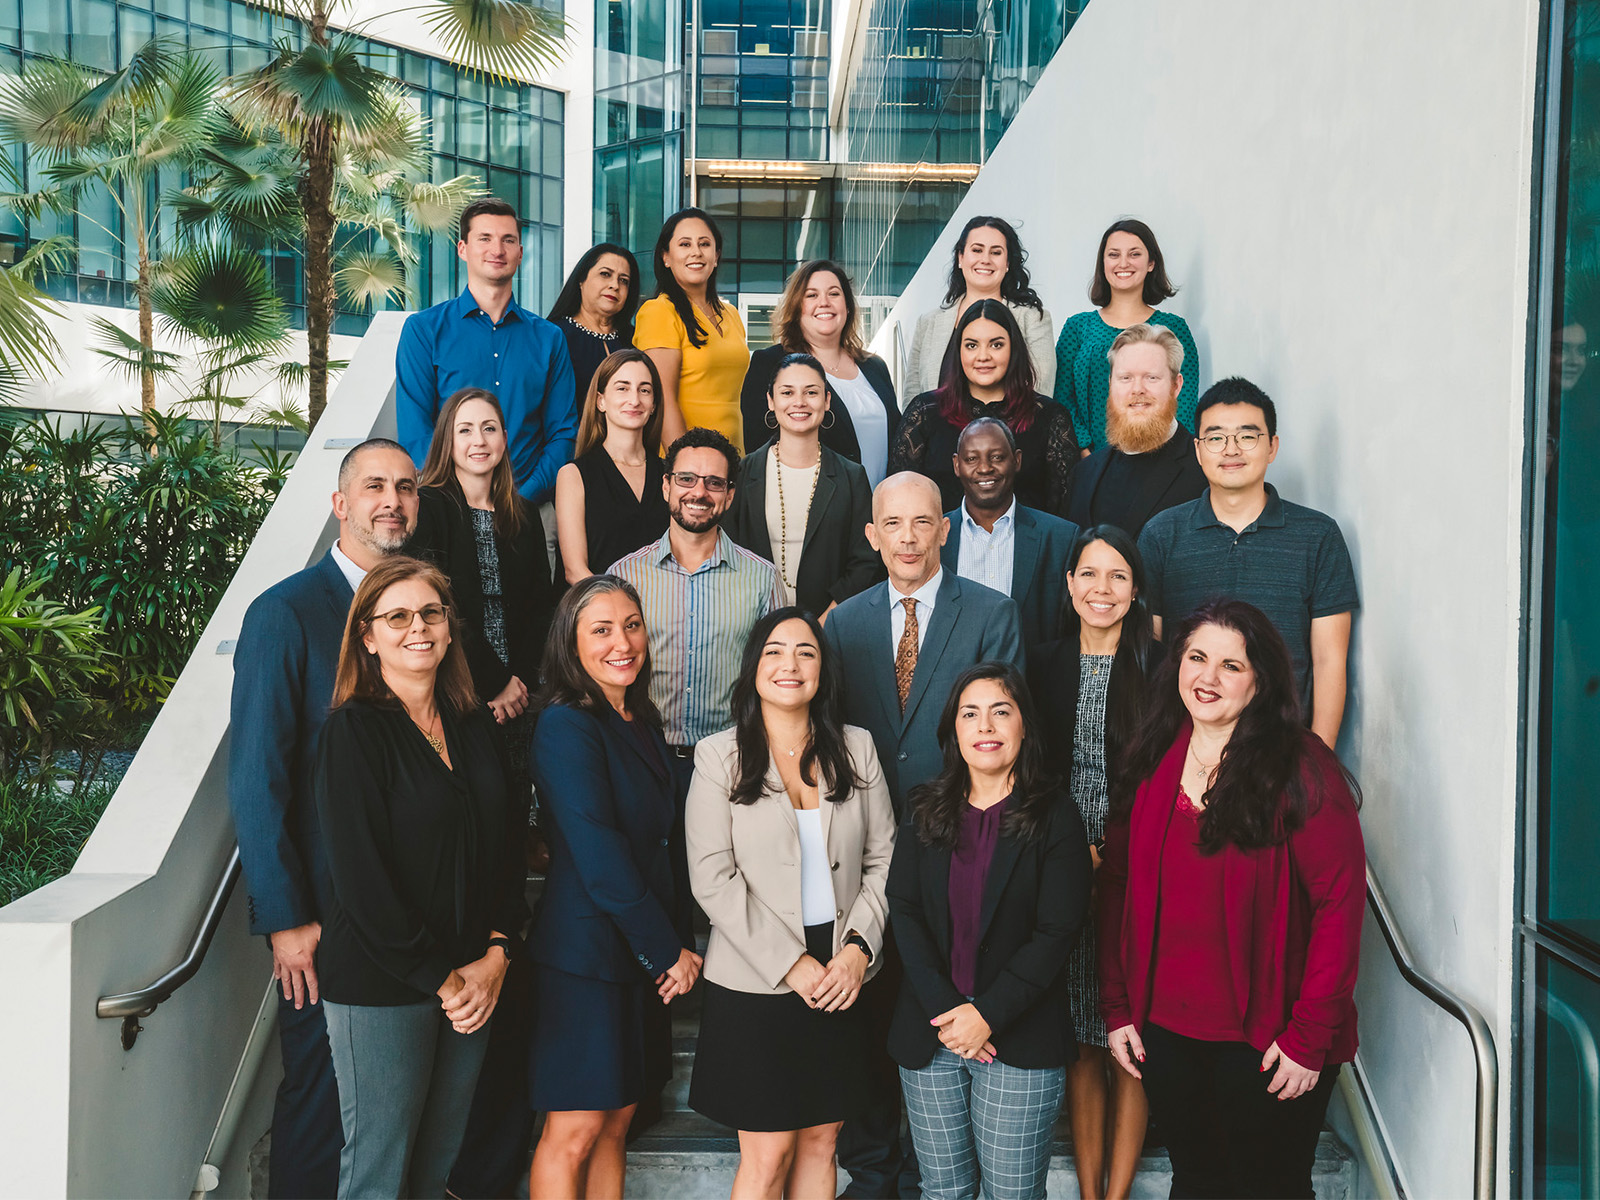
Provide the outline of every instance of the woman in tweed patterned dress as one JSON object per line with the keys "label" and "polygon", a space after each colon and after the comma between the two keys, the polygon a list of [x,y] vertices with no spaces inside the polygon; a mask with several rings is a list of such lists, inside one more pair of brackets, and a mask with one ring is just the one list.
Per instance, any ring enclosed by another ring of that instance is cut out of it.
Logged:
{"label": "woman in tweed patterned dress", "polygon": [[[1029,658],[1030,683],[1048,739],[1052,769],[1069,782],[1098,868],[1108,806],[1108,768],[1115,764],[1118,748],[1128,742],[1141,711],[1145,684],[1154,659],[1150,617],[1141,599],[1144,571],[1133,539],[1113,525],[1086,528],[1076,539],[1069,558],[1069,603],[1063,615],[1062,639],[1038,647]],[[1128,1196],[1144,1140],[1148,1111],[1140,1081],[1114,1068],[1107,1050],[1107,1032],[1100,1016],[1093,921],[1086,924],[1067,968],[1079,1057],[1068,1069],[1067,1092],[1081,1196],[1091,1199]]]}

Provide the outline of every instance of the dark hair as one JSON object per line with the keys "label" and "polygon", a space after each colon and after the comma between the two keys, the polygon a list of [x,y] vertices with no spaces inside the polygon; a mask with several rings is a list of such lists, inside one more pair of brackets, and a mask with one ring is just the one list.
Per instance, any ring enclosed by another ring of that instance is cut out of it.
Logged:
{"label": "dark hair", "polygon": [[798,764],[803,782],[816,787],[819,776],[830,799],[843,802],[852,790],[864,786],[851,765],[842,717],[843,681],[815,615],[799,607],[789,606],[775,610],[760,619],[753,628],[744,649],[739,676],[732,693],[731,710],[736,733],[737,767],[729,800],[736,804],[752,804],[764,794],[771,753],[756,685],[756,677],[766,644],[775,629],[787,620],[804,620],[817,644],[820,674],[818,690],[810,705],[811,733]]}
{"label": "dark hair", "polygon": [[[1309,799],[1302,769],[1313,735],[1303,726],[1295,676],[1287,648],[1275,625],[1260,610],[1244,601],[1215,599],[1205,602],[1175,627],[1164,658],[1148,690],[1145,714],[1123,759],[1122,770],[1112,779],[1111,814],[1126,820],[1138,789],[1156,770],[1189,717],[1178,689],[1178,669],[1195,631],[1212,624],[1235,631],[1244,639],[1246,656],[1255,675],[1256,693],[1239,717],[1218,766],[1213,785],[1203,795],[1206,805],[1200,820],[1200,848],[1209,855],[1230,844],[1249,851],[1279,843],[1304,824]],[[1359,805],[1359,787],[1340,764],[1353,798]]]}
{"label": "dark hair", "polygon": [[966,283],[958,261],[971,233],[978,228],[992,228],[1003,236],[1007,249],[1007,269],[1000,286],[1001,297],[1010,304],[1032,308],[1043,314],[1043,303],[1031,284],[1030,275],[1025,265],[1027,255],[1013,226],[1004,219],[993,216],[975,216],[967,221],[954,247],[950,277],[942,307],[952,307],[966,293]]}
{"label": "dark hair", "polygon": [[1261,388],[1248,380],[1236,375],[1217,381],[1202,395],[1197,403],[1194,418],[1197,437],[1201,428],[1203,414],[1211,407],[1237,404],[1252,405],[1260,408],[1264,416],[1268,439],[1277,435],[1277,418],[1275,404]]}
{"label": "dark hair", "polygon": [[770,398],[778,374],[791,367],[800,366],[815,371],[826,389],[827,385],[826,370],[818,359],[807,351],[786,353],[779,362],[767,387],[767,394]]}
{"label": "dark hair", "polygon": [[[1145,690],[1157,652],[1152,619],[1144,598],[1146,580],[1143,562],[1134,539],[1121,528],[1107,523],[1081,529],[1072,546],[1067,567],[1069,576],[1075,572],[1086,549],[1096,542],[1104,542],[1128,563],[1135,597],[1123,621],[1108,684],[1107,706],[1105,716],[1105,762],[1114,774],[1122,748],[1134,737],[1144,709]],[[1060,638],[1074,646],[1079,644],[1081,620],[1069,593],[1063,598]]]}
{"label": "dark hair", "polygon": [[642,283],[637,262],[631,251],[618,243],[604,241],[594,246],[580,258],[563,285],[548,313],[548,319],[554,321],[577,316],[581,308],[581,287],[602,256],[610,254],[623,258],[628,265],[629,277],[628,293],[624,304],[615,319],[619,326],[632,324],[640,301]]}
{"label": "dark hair", "polygon": [[1153,307],[1176,294],[1178,289],[1172,284],[1165,270],[1164,258],[1153,232],[1146,223],[1135,218],[1126,218],[1112,223],[1103,234],[1099,244],[1089,288],[1089,300],[1097,308],[1104,308],[1111,300],[1111,288],[1103,267],[1107,244],[1111,235],[1120,232],[1130,233],[1141,240],[1149,256],[1152,267],[1143,284],[1142,297],[1144,303]]}
{"label": "dark hair", "polygon": [[1002,827],[1003,833],[1029,841],[1043,832],[1051,804],[1057,801],[1058,782],[1049,772],[1042,730],[1036,718],[1031,695],[1021,672],[1009,662],[987,661],[969,666],[956,677],[936,729],[943,756],[943,767],[933,779],[912,789],[907,798],[922,844],[955,847],[960,829],[962,812],[970,792],[970,770],[962,755],[954,727],[964,691],[975,682],[994,679],[1013,700],[1022,722],[1023,740],[1013,771],[1013,793]]}
{"label": "dark hair", "polygon": [[518,222],[520,235],[520,219],[515,209],[506,201],[496,196],[487,196],[471,202],[462,211],[459,221],[459,241],[466,241],[472,220],[481,215],[489,215],[509,217]]}
{"label": "dark hair", "polygon": [[597,402],[621,367],[633,363],[642,364],[647,370],[653,390],[654,406],[651,417],[642,431],[642,439],[647,454],[654,458],[659,452],[661,431],[664,420],[661,380],[656,366],[648,354],[630,346],[610,352],[598,366],[584,394],[573,457],[578,458],[595,446],[604,442],[608,429],[605,413],[598,409]]}
{"label": "dark hair", "polygon": [[[591,711],[607,712],[611,707],[600,686],[583,666],[577,650],[577,630],[584,609],[601,594],[621,593],[644,613],[638,594],[631,584],[614,575],[600,574],[581,579],[562,596],[552,617],[542,659],[542,685],[530,706],[536,714],[554,703]],[[634,682],[625,690],[625,704],[635,719],[641,719],[654,730],[661,727],[660,715],[648,694],[652,667],[647,637],[644,663]]]}
{"label": "dark hair", "polygon": [[1001,419],[989,416],[982,416],[969,420],[957,436],[957,451],[968,432],[992,428],[998,432],[1014,455],[1018,451],[1014,434],[1010,427]]}
{"label": "dark hair", "polygon": [[[705,223],[711,232],[720,264],[723,246],[723,236],[717,224],[709,214],[697,207],[685,207],[668,217],[659,234],[653,252],[654,273],[657,285],[657,295],[667,297],[683,325],[690,344],[699,349],[707,342],[707,334],[701,325],[693,304],[664,261],[664,257],[679,224],[688,219],[698,219]],[[706,285],[706,303],[713,313],[720,313],[722,303],[716,291],[716,266],[708,274]]]}
{"label": "dark hair", "polygon": [[841,330],[840,347],[845,354],[859,362],[867,357],[868,353],[861,339],[858,315],[859,307],[850,278],[840,265],[828,259],[814,259],[803,264],[792,273],[785,285],[781,300],[771,319],[771,326],[778,343],[793,352],[809,351],[800,326],[800,312],[805,292],[815,274],[826,271],[835,275],[839,282],[845,306],[845,315]]}
{"label": "dark hair", "polygon": [[681,451],[693,448],[709,448],[722,452],[728,463],[728,477],[731,481],[736,475],[740,459],[739,453],[728,438],[717,430],[704,427],[694,427],[689,429],[669,446],[664,459],[664,470],[668,475],[673,472],[676,458]]}
{"label": "dark hair", "polygon": [[373,437],[365,440],[350,449],[341,460],[337,476],[338,491],[343,492],[348,485],[357,459],[368,450],[386,449],[399,451],[409,457],[409,452],[395,440],[384,437]]}
{"label": "dark hair", "polygon": [[438,667],[434,686],[435,700],[458,716],[480,707],[463,647],[463,633],[454,608],[448,579],[435,564],[403,555],[388,555],[366,574],[357,588],[347,618],[341,644],[332,703],[334,709],[354,698],[390,707],[401,703],[385,680],[377,653],[367,651],[362,639],[375,617],[376,605],[385,591],[395,584],[415,578],[432,587],[446,611],[446,620],[451,640]]}
{"label": "dark hair", "polygon": [[1003,418],[1014,432],[1020,434],[1029,428],[1039,408],[1035,390],[1036,379],[1030,353],[1015,318],[1005,303],[990,298],[971,304],[957,321],[946,349],[940,376],[941,384],[938,390],[940,413],[949,424],[960,431],[970,420],[970,385],[962,369],[960,350],[964,332],[975,321],[985,319],[1000,324],[1010,343],[1009,361],[1004,380]]}
{"label": "dark hair", "polygon": [[459,481],[453,457],[453,425],[460,407],[468,401],[479,400],[491,406],[507,439],[506,452],[490,474],[490,489],[495,533],[507,542],[517,537],[528,521],[527,502],[516,490],[510,459],[509,433],[502,406],[493,392],[478,387],[465,387],[457,390],[446,400],[437,417],[428,453],[420,477],[419,486],[437,487],[448,493],[465,515],[467,503]]}

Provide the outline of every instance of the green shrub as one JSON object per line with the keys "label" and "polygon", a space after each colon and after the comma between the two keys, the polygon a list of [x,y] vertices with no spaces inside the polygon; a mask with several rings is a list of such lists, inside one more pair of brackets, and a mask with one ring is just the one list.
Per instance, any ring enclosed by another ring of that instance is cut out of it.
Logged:
{"label": "green shrub", "polygon": [[14,779],[0,778],[0,907],[68,873],[115,790],[108,782],[63,793],[51,787],[41,792]]}

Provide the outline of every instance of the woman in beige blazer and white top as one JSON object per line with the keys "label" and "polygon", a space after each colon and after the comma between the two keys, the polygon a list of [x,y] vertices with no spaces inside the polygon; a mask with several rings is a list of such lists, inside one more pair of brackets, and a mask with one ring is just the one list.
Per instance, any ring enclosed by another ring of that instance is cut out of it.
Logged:
{"label": "woman in beige blazer and white top", "polygon": [[711,921],[702,1021],[689,1102],[700,1113],[739,1130],[741,1157],[732,1197],[833,1197],[835,1142],[842,1121],[861,1114],[868,1091],[866,1028],[856,999],[881,962],[887,911],[885,891],[895,832],[893,812],[872,739],[865,730],[840,724],[842,680],[814,616],[791,606],[768,614],[753,629],[733,696],[734,727],[699,742],[686,813],[686,834],[692,890]]}

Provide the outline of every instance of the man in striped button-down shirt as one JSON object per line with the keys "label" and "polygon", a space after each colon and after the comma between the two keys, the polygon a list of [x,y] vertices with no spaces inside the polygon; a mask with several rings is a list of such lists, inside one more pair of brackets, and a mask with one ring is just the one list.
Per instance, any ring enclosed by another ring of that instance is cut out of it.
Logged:
{"label": "man in striped button-down shirt", "polygon": [[697,741],[731,725],[731,699],[748,635],[760,617],[788,602],[776,565],[736,545],[719,526],[730,504],[739,455],[727,438],[713,430],[694,427],[672,444],[666,456],[663,488],[671,519],[663,537],[613,564],[609,572],[629,582],[639,593],[649,639],[652,673],[649,693],[661,714],[677,791],[673,854],[678,932],[688,939],[692,906],[683,836],[683,815]]}

